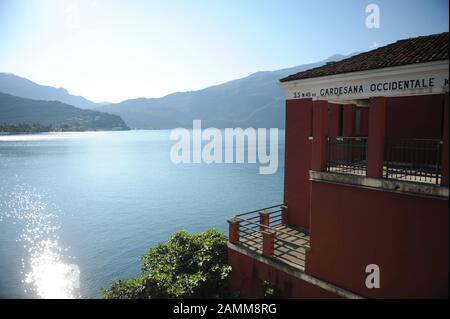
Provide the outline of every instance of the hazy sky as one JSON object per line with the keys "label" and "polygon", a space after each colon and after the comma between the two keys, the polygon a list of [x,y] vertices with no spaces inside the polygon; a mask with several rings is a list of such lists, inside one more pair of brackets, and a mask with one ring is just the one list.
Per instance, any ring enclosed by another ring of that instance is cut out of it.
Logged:
{"label": "hazy sky", "polygon": [[[378,44],[383,45],[402,38],[448,31],[448,0],[387,0],[383,1],[337,0],[324,1],[278,0],[169,1],[119,0],[0,0],[0,72],[9,72],[28,78],[40,84],[67,88],[71,94],[81,95],[96,102],[105,101],[117,102],[125,99],[141,97],[158,97],[177,91],[195,90],[245,76],[257,71],[278,69],[321,60],[337,53],[346,54],[358,51],[365,51]],[[381,11],[380,29],[368,29],[365,24],[366,14],[365,9],[369,3],[377,4]]]}

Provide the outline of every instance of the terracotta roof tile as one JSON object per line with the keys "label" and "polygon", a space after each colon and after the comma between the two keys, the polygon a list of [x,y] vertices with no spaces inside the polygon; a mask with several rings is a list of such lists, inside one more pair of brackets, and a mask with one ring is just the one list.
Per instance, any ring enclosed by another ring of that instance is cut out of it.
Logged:
{"label": "terracotta roof tile", "polygon": [[365,52],[337,62],[330,62],[323,66],[297,73],[286,77],[279,81],[284,82],[325,76],[390,67],[429,62],[449,59],[449,32],[444,33],[401,40],[386,46],[380,47],[371,51]]}

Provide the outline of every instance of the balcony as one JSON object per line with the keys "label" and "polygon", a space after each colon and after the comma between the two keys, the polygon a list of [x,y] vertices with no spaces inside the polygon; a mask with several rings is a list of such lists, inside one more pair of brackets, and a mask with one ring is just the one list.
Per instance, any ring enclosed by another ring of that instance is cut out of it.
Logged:
{"label": "balcony", "polygon": [[326,171],[329,172],[357,175],[365,176],[367,169],[367,145],[368,137],[327,137],[327,160]]}
{"label": "balcony", "polygon": [[385,143],[385,156],[383,174],[383,178],[434,184],[439,185],[441,182],[441,165],[443,141],[435,139],[388,139]]}
{"label": "balcony", "polygon": [[[386,179],[440,185],[442,165],[441,166],[443,140],[429,139],[385,139],[384,158],[382,172],[382,177]],[[326,172],[363,176],[367,176],[368,156],[368,137],[327,137],[327,151]]]}
{"label": "balcony", "polygon": [[277,260],[296,268],[304,271],[305,267],[305,256],[306,250],[310,249],[309,242],[309,235],[307,231],[299,229],[286,225],[285,221],[287,212],[287,207],[283,205],[278,205],[236,215],[228,221],[230,229],[229,234],[229,239],[230,243],[243,247],[260,255]]}

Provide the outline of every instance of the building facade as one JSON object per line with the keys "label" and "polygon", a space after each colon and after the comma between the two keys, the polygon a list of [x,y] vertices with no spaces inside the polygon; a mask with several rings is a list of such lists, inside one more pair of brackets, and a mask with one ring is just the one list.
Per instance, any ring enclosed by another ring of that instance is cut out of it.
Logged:
{"label": "building facade", "polygon": [[449,75],[448,32],[404,40],[336,62],[289,76],[279,81],[286,94],[286,108],[284,204],[238,215],[229,220],[229,262],[232,267],[231,286],[245,298],[259,298],[264,296],[267,285],[274,288],[279,297],[292,298],[448,298],[449,248],[448,175],[448,79]]}

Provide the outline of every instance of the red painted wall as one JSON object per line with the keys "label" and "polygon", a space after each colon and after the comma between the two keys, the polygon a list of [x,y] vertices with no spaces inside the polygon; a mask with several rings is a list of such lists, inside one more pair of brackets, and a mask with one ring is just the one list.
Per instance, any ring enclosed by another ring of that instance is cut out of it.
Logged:
{"label": "red painted wall", "polygon": [[348,105],[343,105],[343,132],[342,136],[351,137],[355,137],[356,135],[356,105],[346,104]]}
{"label": "red painted wall", "polygon": [[367,152],[368,159],[366,176],[376,178],[381,178],[383,173],[383,163],[385,156],[386,122],[387,99],[384,97],[375,97],[369,99],[370,109],[369,128]]}
{"label": "red painted wall", "polygon": [[342,126],[342,105],[336,104],[331,104],[330,102],[329,107],[329,117],[328,132],[328,136],[333,137],[341,136]]}
{"label": "red painted wall", "polygon": [[339,296],[303,281],[284,272],[275,269],[265,264],[255,260],[232,249],[228,249],[228,254],[229,264],[232,268],[232,272],[230,281],[231,291],[240,291],[240,298],[260,298],[264,297],[263,281],[268,281],[284,293],[278,297],[285,298],[325,298],[329,299],[334,298],[339,298]]}
{"label": "red painted wall", "polygon": [[[312,182],[311,205],[311,249],[306,256],[306,272],[325,280],[367,297],[376,298],[448,298],[449,242],[449,223],[448,200],[420,197],[320,182]],[[365,267],[371,263],[379,265],[381,272],[381,289],[368,289],[365,285],[366,274]]]}
{"label": "red painted wall", "polygon": [[285,203],[288,207],[288,222],[293,225],[309,228],[309,207],[310,189],[309,172],[311,165],[311,151],[312,143],[309,139],[312,134],[312,99],[304,99],[302,100],[290,100],[286,101],[285,156],[284,200]]}
{"label": "red painted wall", "polygon": [[444,97],[445,99],[444,104],[443,127],[443,139],[442,160],[442,176],[441,185],[449,187],[449,95],[447,92]]}
{"label": "red painted wall", "polygon": [[323,171],[326,169],[327,157],[327,134],[329,121],[328,120],[329,111],[328,107],[328,103],[325,101],[313,101],[313,137],[311,155],[311,170],[319,171]]}
{"label": "red painted wall", "polygon": [[369,107],[364,107],[362,108],[361,109],[360,130],[359,136],[363,136],[366,137],[368,136],[369,128]]}
{"label": "red painted wall", "polygon": [[386,137],[403,138],[417,138],[442,139],[442,129],[444,97],[443,93],[438,95],[429,95],[405,97],[387,98],[386,130]]}

